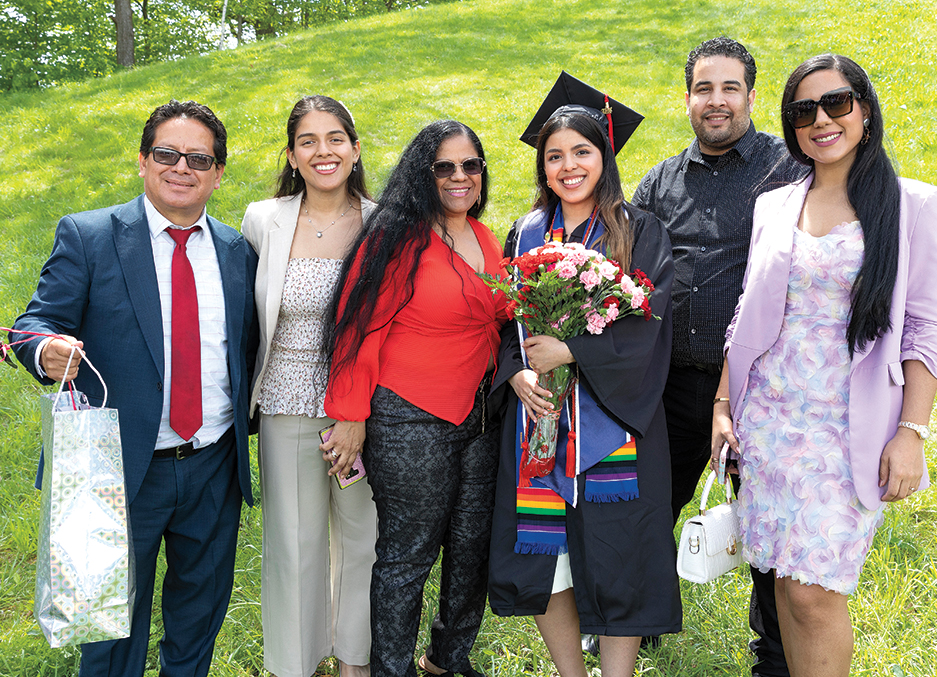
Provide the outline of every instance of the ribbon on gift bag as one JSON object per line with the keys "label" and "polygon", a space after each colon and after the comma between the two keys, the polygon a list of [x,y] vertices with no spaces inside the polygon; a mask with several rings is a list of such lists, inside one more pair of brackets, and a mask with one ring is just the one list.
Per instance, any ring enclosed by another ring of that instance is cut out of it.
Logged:
{"label": "ribbon on gift bag", "polygon": [[[91,407],[86,396],[68,384],[68,395],[63,397],[65,383],[54,393],[41,396],[42,432],[44,461],[34,613],[38,622],[51,647],[56,647],[129,637],[134,593],[134,572],[117,409],[107,409],[107,388],[99,372],[82,352],[83,360],[101,380],[104,390],[102,407]],[[73,348],[66,372],[77,349]]]}

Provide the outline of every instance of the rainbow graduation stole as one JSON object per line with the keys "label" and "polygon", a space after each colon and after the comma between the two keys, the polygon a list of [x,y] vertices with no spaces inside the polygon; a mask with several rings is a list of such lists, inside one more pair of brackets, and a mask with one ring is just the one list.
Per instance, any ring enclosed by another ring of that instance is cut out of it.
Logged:
{"label": "rainbow graduation stole", "polygon": [[[514,551],[520,554],[561,554],[567,551],[566,528],[566,503],[576,507],[579,497],[576,476],[569,477],[566,473],[568,453],[576,453],[576,459],[569,459],[569,466],[576,469],[575,475],[585,473],[584,499],[591,502],[613,502],[638,498],[636,442],[625,429],[603,412],[590,393],[588,386],[576,381],[573,394],[565,401],[561,412],[554,469],[548,476],[531,479],[531,487],[517,487],[517,539]],[[561,210],[558,205],[552,229],[544,212],[535,212],[521,219],[514,257],[542,245],[546,237],[563,228]],[[522,456],[521,441],[528,422],[522,403],[518,401],[516,410],[515,481],[519,484],[519,468]],[[583,244],[590,249],[605,230],[601,221],[596,220],[595,227]],[[570,429],[576,431],[574,446],[566,443]],[[521,344],[527,336],[526,330],[517,323]],[[526,365],[526,354],[522,353]]]}

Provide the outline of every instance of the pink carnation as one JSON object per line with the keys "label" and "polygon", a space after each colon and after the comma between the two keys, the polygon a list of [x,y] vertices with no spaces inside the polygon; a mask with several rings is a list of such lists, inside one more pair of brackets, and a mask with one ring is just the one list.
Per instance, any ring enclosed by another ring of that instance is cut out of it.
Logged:
{"label": "pink carnation", "polygon": [[635,287],[632,293],[631,304],[631,309],[636,309],[640,308],[643,304],[645,300],[645,295],[644,291],[642,287]]}
{"label": "pink carnation", "polygon": [[620,284],[623,292],[628,293],[632,293],[636,286],[633,280],[627,275],[623,275]]}
{"label": "pink carnation", "polygon": [[601,280],[598,274],[590,268],[582,272],[579,277],[580,282],[581,282],[586,290],[590,290],[600,283]]}
{"label": "pink carnation", "polygon": [[555,329],[560,329],[565,322],[569,319],[570,315],[569,313],[565,313],[564,315],[555,322],[550,322],[550,325]]}
{"label": "pink carnation", "polygon": [[587,315],[587,331],[592,334],[595,335],[601,334],[606,324],[605,320],[598,312],[592,312]]}
{"label": "pink carnation", "polygon": [[580,266],[584,264],[589,260],[589,256],[587,255],[586,250],[578,250],[568,251],[566,252],[565,260],[570,262],[576,266]]}
{"label": "pink carnation", "polygon": [[568,257],[567,258],[557,263],[555,269],[558,275],[562,279],[570,279],[575,277],[578,271],[576,265],[571,262]]}
{"label": "pink carnation", "polygon": [[598,271],[601,276],[608,280],[613,280],[618,272],[618,268],[612,263],[606,260],[599,264]]}
{"label": "pink carnation", "polygon": [[607,308],[606,317],[609,323],[613,322],[617,318],[619,314],[619,309],[617,305],[612,305]]}

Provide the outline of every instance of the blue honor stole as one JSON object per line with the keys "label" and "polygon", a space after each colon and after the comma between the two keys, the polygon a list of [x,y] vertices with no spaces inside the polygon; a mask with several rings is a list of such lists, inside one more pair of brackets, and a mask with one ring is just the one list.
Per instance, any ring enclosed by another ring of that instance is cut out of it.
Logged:
{"label": "blue honor stole", "polygon": [[[612,502],[638,498],[638,489],[635,441],[625,429],[603,411],[592,395],[589,388],[577,379],[571,396],[564,401],[560,416],[555,466],[546,477],[532,478],[530,487],[518,488],[517,501],[518,530],[515,553],[560,554],[567,551],[565,528],[565,503],[576,507],[579,501],[577,476],[585,472],[585,500],[591,502]],[[547,214],[541,211],[531,213],[519,220],[514,257],[543,245],[553,232],[563,228],[562,209],[558,204],[551,229]],[[519,399],[516,410],[515,481],[519,483],[519,470],[523,451],[521,445],[528,423],[528,415]],[[594,244],[604,231],[604,225],[597,219],[584,247],[601,249]],[[573,449],[576,456],[574,464],[576,476],[567,477],[567,456]],[[517,322],[519,339],[522,345],[528,334],[521,323]],[[575,432],[575,444],[565,444],[571,429]],[[524,364],[529,368],[526,354],[521,347]]]}

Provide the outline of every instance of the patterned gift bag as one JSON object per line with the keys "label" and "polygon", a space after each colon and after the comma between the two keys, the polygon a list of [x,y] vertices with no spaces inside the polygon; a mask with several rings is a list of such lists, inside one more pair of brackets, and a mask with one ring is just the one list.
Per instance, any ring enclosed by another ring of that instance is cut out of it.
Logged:
{"label": "patterned gift bag", "polygon": [[56,647],[129,637],[134,591],[133,565],[117,409],[90,407],[82,392],[60,389],[58,393],[43,395],[41,401],[44,459],[36,589],[34,610],[38,622],[51,646]]}

